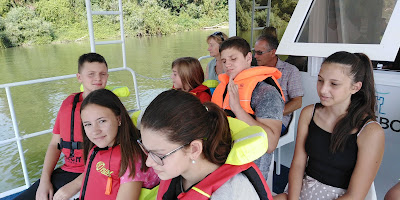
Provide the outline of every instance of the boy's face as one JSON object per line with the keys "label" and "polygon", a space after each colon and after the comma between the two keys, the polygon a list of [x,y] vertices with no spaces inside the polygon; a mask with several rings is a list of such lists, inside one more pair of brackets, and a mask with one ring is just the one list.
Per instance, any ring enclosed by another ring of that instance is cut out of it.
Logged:
{"label": "boy's face", "polygon": [[242,71],[246,69],[250,68],[251,64],[252,56],[250,52],[245,56],[243,56],[242,52],[233,48],[228,48],[230,49],[226,49],[221,52],[221,59],[226,73],[229,77],[233,79]]}
{"label": "boy's face", "polygon": [[81,69],[81,72],[77,74],[78,81],[83,85],[84,90],[84,94],[88,94],[93,91],[99,89],[104,89],[106,85],[108,77],[108,69],[105,64],[106,63],[92,62],[84,62]]}

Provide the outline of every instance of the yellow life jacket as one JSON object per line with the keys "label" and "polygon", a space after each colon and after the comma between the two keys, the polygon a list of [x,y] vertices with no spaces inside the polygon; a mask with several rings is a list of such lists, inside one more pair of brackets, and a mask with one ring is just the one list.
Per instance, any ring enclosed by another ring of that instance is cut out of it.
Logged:
{"label": "yellow life jacket", "polygon": [[233,165],[241,165],[249,163],[257,159],[266,153],[268,148],[268,140],[267,135],[265,131],[262,127],[258,126],[250,126],[246,123],[236,118],[228,117],[228,120],[231,131],[232,137],[234,143],[231,150],[225,163]]}
{"label": "yellow life jacket", "polygon": [[140,115],[141,111],[139,110],[137,111],[136,111],[130,115],[132,121],[136,128],[138,125],[138,119]]}
{"label": "yellow life jacket", "polygon": [[206,86],[210,89],[211,95],[212,95],[215,90],[215,89],[218,85],[220,83],[216,80],[205,80],[202,84]]}

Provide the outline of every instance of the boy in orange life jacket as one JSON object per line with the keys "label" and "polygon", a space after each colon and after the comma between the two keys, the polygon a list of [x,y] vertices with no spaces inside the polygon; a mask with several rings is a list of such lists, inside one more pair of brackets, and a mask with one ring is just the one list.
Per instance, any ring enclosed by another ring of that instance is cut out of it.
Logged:
{"label": "boy in orange life jacket", "polygon": [[[250,125],[256,125],[262,127],[266,132],[268,136],[268,150],[266,154],[255,161],[265,178],[267,180],[268,173],[272,158],[272,153],[276,147],[281,133],[282,121],[284,106],[284,101],[282,97],[282,92],[279,85],[276,80],[280,77],[281,73],[276,68],[266,67],[255,67],[251,68],[252,55],[250,51],[250,47],[245,39],[238,37],[231,37],[220,45],[221,58],[226,74],[218,75],[221,82],[216,89],[211,100],[225,110],[229,115],[237,118],[245,122]],[[270,84],[263,80],[268,78],[270,76]]]}
{"label": "boy in orange life jacket", "polygon": [[[105,88],[108,77],[108,67],[104,57],[96,53],[90,53],[81,55],[78,61],[78,69],[77,78],[84,88],[84,92],[72,94],[64,100],[59,110],[53,130],[53,135],[47,150],[43,166],[42,174],[40,180],[36,182],[29,188],[14,199],[21,199],[25,200],[36,199],[44,200],[51,199],[55,200],[60,199],[68,199],[77,193],[80,189],[83,177],[81,174],[84,170],[84,162],[82,144],[82,137],[80,111],[80,107],[83,100],[89,93],[95,90]],[[65,155],[64,160],[64,165],[60,168],[54,169],[60,157],[61,151]]]}

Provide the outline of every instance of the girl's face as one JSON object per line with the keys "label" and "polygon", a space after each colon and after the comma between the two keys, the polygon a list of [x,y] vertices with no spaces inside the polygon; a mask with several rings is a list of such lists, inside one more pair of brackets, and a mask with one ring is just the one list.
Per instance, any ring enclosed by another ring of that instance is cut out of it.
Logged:
{"label": "girl's face", "polygon": [[175,65],[172,69],[171,77],[173,84],[174,88],[184,90],[182,82],[180,77],[178,73],[177,67]]}
{"label": "girl's face", "polygon": [[115,115],[111,109],[95,104],[89,104],[83,109],[81,113],[81,117],[85,132],[90,141],[91,141],[97,146],[101,148],[107,147],[111,147],[114,145],[116,136],[118,132],[118,128],[120,125],[120,117]]}
{"label": "girl's face", "polygon": [[322,105],[326,106],[330,106],[339,104],[350,105],[351,95],[357,92],[361,87],[361,82],[353,83],[352,77],[348,76],[348,70],[350,70],[350,66],[345,65],[336,63],[324,63],[321,67],[318,77],[317,87],[317,91]]}
{"label": "girl's face", "polygon": [[[159,157],[162,157],[169,153],[169,155],[162,160],[163,165],[156,163],[153,159],[151,155],[148,155],[146,162],[147,167],[152,167],[161,180],[168,180],[176,177],[180,175],[185,176],[188,172],[190,168],[191,161],[187,152],[186,154],[185,148],[179,148],[183,146],[182,145],[170,142],[165,136],[165,133],[162,131],[155,131],[151,129],[146,128],[142,128],[141,133],[142,139],[142,143],[145,149],[151,153]],[[170,153],[171,151],[174,153]]]}
{"label": "girl's face", "polygon": [[219,55],[220,53],[219,54],[219,49],[220,45],[213,39],[211,39],[213,38],[209,39],[208,44],[208,49],[206,49],[210,52],[210,56],[215,57]]}

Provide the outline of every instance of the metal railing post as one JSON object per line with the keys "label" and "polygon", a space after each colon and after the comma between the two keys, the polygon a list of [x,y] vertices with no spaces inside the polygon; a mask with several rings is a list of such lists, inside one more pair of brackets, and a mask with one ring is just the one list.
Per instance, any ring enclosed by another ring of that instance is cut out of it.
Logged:
{"label": "metal railing post", "polygon": [[122,0],[120,0],[118,1],[119,5],[120,19],[120,28],[121,34],[122,48],[123,64],[123,68],[127,68],[126,56],[125,41],[124,31],[123,18],[123,17]]}
{"label": "metal railing post", "polygon": [[13,104],[11,93],[9,87],[5,87],[8,102],[11,116],[13,125],[14,132],[17,144],[19,154],[25,181],[26,188],[28,188],[30,185],[29,177],[24,156],[23,147],[22,149],[21,139],[19,133],[18,123],[17,122]]}
{"label": "metal railing post", "polygon": [[90,42],[91,52],[95,52],[95,42],[93,26],[92,15],[91,4],[90,0],[85,0],[87,14],[88,26],[89,32],[89,36]]}

